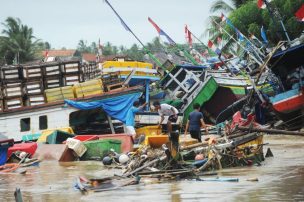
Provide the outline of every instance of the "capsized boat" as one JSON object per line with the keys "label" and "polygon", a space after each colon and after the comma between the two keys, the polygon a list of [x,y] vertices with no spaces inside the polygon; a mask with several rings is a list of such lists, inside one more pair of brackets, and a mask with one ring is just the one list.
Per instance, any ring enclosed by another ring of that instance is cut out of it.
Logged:
{"label": "capsized boat", "polygon": [[281,79],[282,83],[282,91],[274,96],[270,97],[270,101],[274,109],[277,114],[284,122],[286,127],[293,129],[297,129],[303,127],[304,123],[304,94],[303,96],[304,88],[304,62],[303,58],[304,52],[304,43],[294,46],[282,51],[278,51],[270,60],[271,66],[272,71]]}

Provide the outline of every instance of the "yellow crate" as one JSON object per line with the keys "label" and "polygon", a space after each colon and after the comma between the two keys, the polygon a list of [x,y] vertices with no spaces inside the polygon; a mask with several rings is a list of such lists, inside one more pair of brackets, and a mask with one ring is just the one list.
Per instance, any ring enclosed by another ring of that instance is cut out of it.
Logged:
{"label": "yellow crate", "polygon": [[137,62],[138,64],[136,65],[140,68],[145,68],[152,69],[153,67],[154,66],[150,63]]}
{"label": "yellow crate", "polygon": [[143,68],[147,68],[151,69],[153,68],[153,64],[149,63],[140,62],[130,61],[123,62],[115,61],[106,61],[106,62],[102,64],[103,68],[118,67],[132,67]]}
{"label": "yellow crate", "polygon": [[160,135],[162,132],[161,128],[157,125],[158,126],[147,126],[136,129],[136,133],[138,137],[139,135],[143,134],[146,136],[155,135]]}
{"label": "yellow crate", "polygon": [[60,127],[62,128],[58,128],[43,130],[40,136],[37,141],[38,142],[46,142],[48,136],[51,134],[56,130],[58,130],[72,134],[75,134],[72,128],[70,127]]}
{"label": "yellow crate", "polygon": [[153,148],[158,148],[162,146],[163,144],[167,144],[169,141],[169,139],[168,135],[149,135],[151,136],[146,136],[144,143],[145,145],[149,145]]}
{"label": "yellow crate", "polygon": [[50,89],[45,90],[45,94],[47,102],[50,102],[61,101],[65,99],[70,99],[75,98],[73,91],[73,90],[72,86],[65,86],[67,87],[62,87],[58,88]]}
{"label": "yellow crate", "polygon": [[87,82],[79,83],[74,85],[73,89],[75,96],[75,97],[79,98],[94,95],[101,94],[103,93],[103,89],[102,82],[100,79],[94,79],[96,80],[85,81]]}

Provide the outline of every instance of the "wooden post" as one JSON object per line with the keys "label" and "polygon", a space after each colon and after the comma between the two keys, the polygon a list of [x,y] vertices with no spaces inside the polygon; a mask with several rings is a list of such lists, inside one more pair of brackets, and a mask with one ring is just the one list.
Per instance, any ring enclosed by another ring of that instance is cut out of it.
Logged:
{"label": "wooden post", "polygon": [[149,80],[147,80],[149,79],[145,80],[146,90],[145,88],[146,92],[146,96],[145,94],[146,100],[146,104],[147,102],[146,109],[148,112],[149,110]]}
{"label": "wooden post", "polygon": [[107,114],[107,118],[110,126],[111,132],[113,134],[115,134],[114,126],[113,125],[111,117],[108,115]]}
{"label": "wooden post", "polygon": [[278,134],[293,135],[304,136],[304,132],[292,131],[282,130],[272,129],[256,128],[246,127],[238,126],[237,129],[244,131],[259,132],[263,132],[271,134]]}

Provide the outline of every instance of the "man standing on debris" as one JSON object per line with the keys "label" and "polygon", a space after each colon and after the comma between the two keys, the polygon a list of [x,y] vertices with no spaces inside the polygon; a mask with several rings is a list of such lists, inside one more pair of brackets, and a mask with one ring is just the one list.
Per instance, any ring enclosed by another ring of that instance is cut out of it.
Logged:
{"label": "man standing on debris", "polygon": [[174,107],[168,104],[161,104],[157,101],[156,100],[153,104],[153,105],[158,112],[161,117],[161,119],[159,123],[159,127],[161,125],[164,120],[164,116],[169,116],[168,118],[167,125],[167,129],[170,134],[172,131],[172,121],[174,124],[177,120],[178,116],[177,117],[178,111],[175,107]]}
{"label": "man standing on debris", "polygon": [[197,102],[193,105],[194,111],[190,113],[186,124],[185,133],[185,137],[189,128],[191,137],[198,140],[200,143],[201,141],[201,127],[204,127],[205,129],[205,134],[208,135],[208,130],[206,125],[203,119],[203,115],[200,111],[200,106]]}
{"label": "man standing on debris", "polygon": [[133,140],[134,139],[136,138],[136,134],[134,126],[135,126],[135,114],[139,111],[143,110],[143,108],[148,104],[146,103],[145,103],[141,106],[139,106],[139,101],[135,101],[133,104],[133,106],[128,110],[126,118],[126,133],[133,136]]}

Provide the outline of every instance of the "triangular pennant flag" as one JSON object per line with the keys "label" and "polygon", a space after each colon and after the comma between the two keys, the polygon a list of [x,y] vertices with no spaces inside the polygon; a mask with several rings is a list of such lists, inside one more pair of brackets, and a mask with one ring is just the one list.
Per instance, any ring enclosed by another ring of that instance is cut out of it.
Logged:
{"label": "triangular pennant flag", "polygon": [[300,8],[295,14],[296,18],[300,21],[304,22],[304,3]]}
{"label": "triangular pennant flag", "polygon": [[161,29],[160,28],[150,17],[148,17],[148,21],[152,24],[159,34],[160,35],[165,36],[170,45],[172,45],[176,43]]}
{"label": "triangular pennant flag", "polygon": [[257,4],[258,8],[263,9],[267,8],[266,7],[266,5],[264,1],[264,0],[258,0]]}
{"label": "triangular pennant flag", "polygon": [[188,43],[191,48],[192,46],[192,34],[189,30],[186,24],[185,27],[185,36]]}

